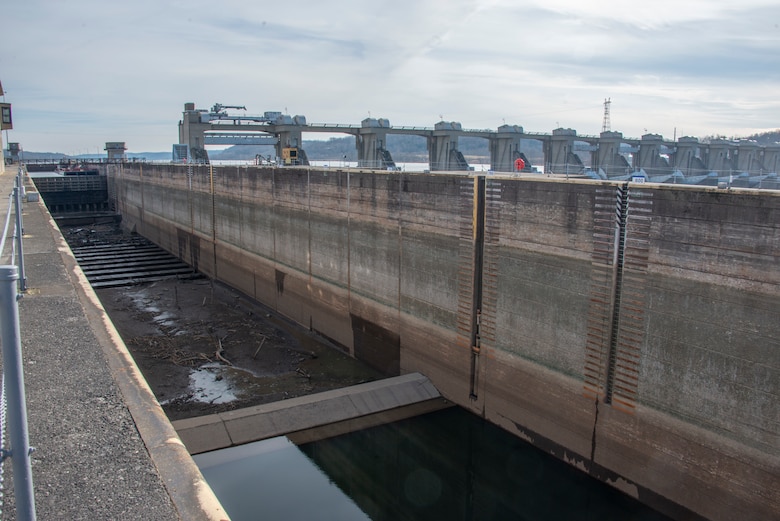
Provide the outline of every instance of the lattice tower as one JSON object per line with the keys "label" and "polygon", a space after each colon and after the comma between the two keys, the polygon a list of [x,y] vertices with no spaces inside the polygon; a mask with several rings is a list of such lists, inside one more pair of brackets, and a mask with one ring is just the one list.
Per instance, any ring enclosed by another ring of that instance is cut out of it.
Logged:
{"label": "lattice tower", "polygon": [[604,111],[602,127],[602,132],[606,132],[611,130],[610,113],[611,98],[606,98],[604,101]]}

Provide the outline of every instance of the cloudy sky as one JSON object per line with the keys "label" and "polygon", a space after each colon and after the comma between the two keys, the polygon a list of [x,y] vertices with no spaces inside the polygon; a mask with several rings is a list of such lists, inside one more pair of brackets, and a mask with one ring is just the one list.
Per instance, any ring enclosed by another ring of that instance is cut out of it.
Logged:
{"label": "cloudy sky", "polygon": [[611,128],[633,138],[649,132],[667,136],[744,135],[780,128],[780,3],[776,0],[591,0],[326,0],[268,1],[134,0],[120,3],[101,0],[6,0],[0,3],[0,81],[13,108],[14,129],[2,139],[21,143],[23,150],[77,154],[101,152],[106,141],[125,141],[130,152],[169,151],[178,138],[177,125],[186,101],[205,109],[216,103],[246,106],[250,115],[272,110],[305,115],[309,123],[358,123],[367,116],[388,118],[393,126],[432,126],[441,119],[461,122],[464,128],[496,128],[504,123],[522,125],[528,132],[548,132],[557,127],[575,128],[579,134],[598,134],[601,130],[605,97],[611,99]]}

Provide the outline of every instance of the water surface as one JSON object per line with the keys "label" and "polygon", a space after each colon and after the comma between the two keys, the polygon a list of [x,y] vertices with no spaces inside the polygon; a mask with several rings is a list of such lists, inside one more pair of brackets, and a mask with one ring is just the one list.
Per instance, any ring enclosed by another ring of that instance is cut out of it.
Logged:
{"label": "water surface", "polygon": [[667,518],[609,486],[597,481],[502,430],[459,408],[452,408],[406,420],[298,446],[283,437],[195,456],[195,460],[233,520],[369,520],[378,521],[415,520],[425,521],[508,520],[548,521],[571,520],[663,520]]}

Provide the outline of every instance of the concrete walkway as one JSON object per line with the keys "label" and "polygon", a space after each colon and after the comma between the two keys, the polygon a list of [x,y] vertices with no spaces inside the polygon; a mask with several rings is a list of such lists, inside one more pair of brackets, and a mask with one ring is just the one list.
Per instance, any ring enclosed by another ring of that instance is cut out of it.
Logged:
{"label": "concrete walkway", "polygon": [[212,415],[176,421],[172,424],[192,455],[278,436],[287,435],[294,443],[303,443],[395,421],[442,409],[454,405],[443,398],[427,377],[418,373],[404,375],[314,394]]}
{"label": "concrete walkway", "polygon": [[[34,447],[32,466],[38,520],[228,520],[227,515],[210,489],[151,392],[76,263],[42,201],[24,203],[24,254],[28,291],[19,303],[20,321],[26,386],[30,444]],[[1,520],[16,519],[13,497],[11,463],[4,463],[4,502]],[[15,166],[0,174],[0,191],[3,219],[16,172]]]}

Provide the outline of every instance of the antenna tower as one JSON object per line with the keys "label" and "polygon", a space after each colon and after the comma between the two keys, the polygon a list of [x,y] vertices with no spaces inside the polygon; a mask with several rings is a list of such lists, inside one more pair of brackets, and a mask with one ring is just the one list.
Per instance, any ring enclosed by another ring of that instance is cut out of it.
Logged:
{"label": "antenna tower", "polygon": [[611,98],[606,98],[604,101],[604,111],[602,127],[602,132],[607,132],[611,130],[610,113]]}

